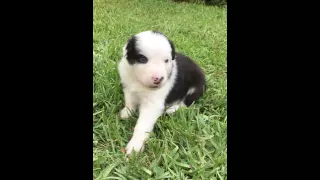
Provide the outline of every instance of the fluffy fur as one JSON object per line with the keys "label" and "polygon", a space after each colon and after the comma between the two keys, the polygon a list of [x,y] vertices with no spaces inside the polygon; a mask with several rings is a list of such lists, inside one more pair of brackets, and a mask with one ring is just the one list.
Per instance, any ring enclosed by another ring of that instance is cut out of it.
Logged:
{"label": "fluffy fur", "polygon": [[120,112],[120,117],[123,119],[130,117],[130,113],[139,109],[139,117],[135,126],[133,135],[126,147],[126,153],[131,154],[133,150],[138,152],[143,148],[144,144],[153,128],[157,120],[164,112],[168,113],[172,113],[179,109],[180,106],[189,106],[203,95],[205,88],[205,77],[203,72],[200,67],[196,64],[188,57],[182,54],[176,52],[173,42],[160,32],[150,31],[145,31],[131,37],[123,49],[123,56],[118,66],[118,68],[124,93],[125,106]]}

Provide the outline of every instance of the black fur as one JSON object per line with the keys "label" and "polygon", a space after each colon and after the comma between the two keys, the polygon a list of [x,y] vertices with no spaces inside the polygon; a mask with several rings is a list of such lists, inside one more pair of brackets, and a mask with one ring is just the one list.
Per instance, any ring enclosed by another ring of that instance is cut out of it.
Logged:
{"label": "black fur", "polygon": [[126,48],[127,52],[126,57],[127,55],[127,59],[129,63],[130,64],[132,65],[137,62],[138,59],[139,61],[139,51],[136,47],[136,42],[137,40],[135,36],[134,36],[132,37],[128,40],[128,42]]}
{"label": "black fur", "polygon": [[[179,101],[184,99],[184,101],[183,101],[186,106],[190,106],[191,104],[202,96],[205,90],[205,84],[206,86],[205,78],[204,74],[200,67],[195,63],[188,57],[180,53],[176,53],[177,75],[175,83],[172,90],[170,92],[165,101],[166,105],[170,105],[172,103],[176,101]],[[188,91],[191,87],[195,88],[195,91],[191,94],[186,96],[186,95]]]}
{"label": "black fur", "polygon": [[169,43],[170,43],[171,49],[172,60],[174,60],[176,55],[175,48],[175,47],[172,41],[168,39]]}

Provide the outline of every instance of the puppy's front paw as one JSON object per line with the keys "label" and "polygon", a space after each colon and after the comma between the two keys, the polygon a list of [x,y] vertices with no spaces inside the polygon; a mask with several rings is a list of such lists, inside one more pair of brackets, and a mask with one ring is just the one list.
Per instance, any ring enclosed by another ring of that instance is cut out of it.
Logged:
{"label": "puppy's front paw", "polygon": [[127,155],[131,155],[131,154],[133,151],[138,152],[140,152],[144,150],[144,141],[139,139],[131,139],[129,143],[127,144],[126,149],[125,147],[126,153]]}
{"label": "puppy's front paw", "polygon": [[125,119],[129,118],[132,114],[131,115],[131,110],[125,107],[126,108],[123,108],[120,112],[120,117],[121,119]]}

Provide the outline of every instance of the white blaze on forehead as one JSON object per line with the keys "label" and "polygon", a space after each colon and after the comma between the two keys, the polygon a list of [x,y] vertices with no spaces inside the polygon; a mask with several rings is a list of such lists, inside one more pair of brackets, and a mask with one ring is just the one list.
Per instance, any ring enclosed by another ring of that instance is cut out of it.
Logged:
{"label": "white blaze on forehead", "polygon": [[137,39],[137,47],[141,50],[143,54],[147,55],[149,58],[156,57],[161,57],[165,58],[165,56],[171,55],[171,47],[169,42],[167,38],[164,36],[158,33],[156,33],[149,31],[145,31],[147,32],[143,32],[136,35]]}

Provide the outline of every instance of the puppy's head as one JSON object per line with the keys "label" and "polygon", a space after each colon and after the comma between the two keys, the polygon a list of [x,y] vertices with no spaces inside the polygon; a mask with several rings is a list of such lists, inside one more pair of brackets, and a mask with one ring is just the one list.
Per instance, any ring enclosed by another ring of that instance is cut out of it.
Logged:
{"label": "puppy's head", "polygon": [[147,87],[154,88],[158,88],[163,86],[167,81],[171,74],[174,58],[175,60],[175,49],[173,44],[166,36],[159,32],[151,31],[145,31],[133,36],[128,42],[124,48],[124,55],[129,63],[133,73],[133,76],[143,85]]}

